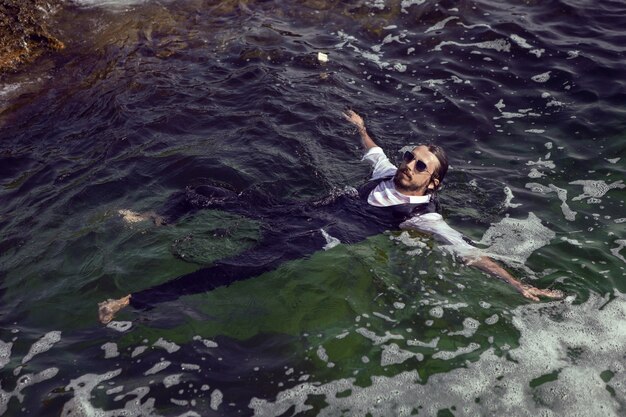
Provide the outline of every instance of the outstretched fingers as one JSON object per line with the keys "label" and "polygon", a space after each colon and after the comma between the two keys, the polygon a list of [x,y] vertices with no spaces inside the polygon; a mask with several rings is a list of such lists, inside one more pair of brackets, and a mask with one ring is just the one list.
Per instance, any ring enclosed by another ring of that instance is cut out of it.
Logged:
{"label": "outstretched fingers", "polygon": [[342,113],[342,114],[347,121],[353,124],[358,127],[362,127],[364,126],[364,122],[362,118],[362,117],[352,110],[349,109]]}
{"label": "outstretched fingers", "polygon": [[560,299],[564,297],[564,293],[560,290],[546,289],[541,289],[527,285],[523,285],[520,291],[523,296],[534,301],[539,301],[539,297],[545,297],[555,299]]}

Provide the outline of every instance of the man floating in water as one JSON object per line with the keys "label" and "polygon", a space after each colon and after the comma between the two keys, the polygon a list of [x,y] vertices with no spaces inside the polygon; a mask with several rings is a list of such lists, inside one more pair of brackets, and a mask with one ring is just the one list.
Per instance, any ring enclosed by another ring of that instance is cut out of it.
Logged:
{"label": "man floating in water", "polygon": [[447,225],[438,211],[437,193],[448,169],[448,159],[442,148],[432,144],[418,146],[404,153],[402,162],[399,168],[392,164],[382,150],[368,134],[362,117],[349,109],[343,116],[356,127],[366,152],[363,158],[373,165],[372,179],[353,193],[346,193],[311,202],[277,202],[266,196],[256,194],[252,191],[238,194],[220,187],[204,186],[176,194],[161,213],[147,215],[159,224],[170,223],[191,212],[205,208],[221,209],[253,219],[260,219],[265,225],[261,242],[256,247],[160,285],[114,300],[110,299],[99,304],[99,320],[106,325],[117,312],[128,305],[141,309],[150,307],[161,302],[174,300],[183,295],[204,292],[242,280],[258,276],[275,269],[285,262],[307,256],[324,247],[329,235],[343,243],[355,243],[382,232],[396,229],[415,230],[430,234],[451,247],[464,262],[508,283],[526,298],[538,301],[540,296],[560,299],[563,295],[559,290],[541,289],[520,282],[501,266],[486,256],[473,256],[473,246],[466,242],[461,234]]}

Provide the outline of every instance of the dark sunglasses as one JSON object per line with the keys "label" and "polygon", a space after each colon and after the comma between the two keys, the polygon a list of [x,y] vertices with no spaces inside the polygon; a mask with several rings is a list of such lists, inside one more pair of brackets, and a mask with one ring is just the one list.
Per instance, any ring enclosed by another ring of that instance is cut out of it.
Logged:
{"label": "dark sunglasses", "polygon": [[406,151],[403,155],[403,159],[406,164],[408,164],[414,160],[416,160],[415,166],[415,170],[418,172],[428,172],[426,173],[433,175],[427,169],[427,165],[422,161],[418,159],[416,159],[414,154],[412,152]]}

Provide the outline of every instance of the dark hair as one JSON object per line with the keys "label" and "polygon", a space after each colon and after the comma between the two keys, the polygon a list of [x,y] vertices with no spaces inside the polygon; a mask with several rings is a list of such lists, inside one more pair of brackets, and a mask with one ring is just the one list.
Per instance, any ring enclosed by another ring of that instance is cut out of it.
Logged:
{"label": "dark hair", "polygon": [[437,145],[430,143],[423,145],[436,157],[439,162],[437,169],[432,173],[433,177],[439,180],[439,184],[436,186],[435,190],[439,189],[447,172],[449,163],[447,155],[443,148]]}

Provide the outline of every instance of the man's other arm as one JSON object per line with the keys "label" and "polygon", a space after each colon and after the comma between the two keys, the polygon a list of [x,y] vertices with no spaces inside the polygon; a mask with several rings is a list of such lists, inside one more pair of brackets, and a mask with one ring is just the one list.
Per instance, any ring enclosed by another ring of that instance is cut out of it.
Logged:
{"label": "man's other arm", "polygon": [[516,279],[506,270],[490,258],[486,256],[481,256],[476,258],[463,258],[465,264],[476,268],[506,282],[514,288],[523,296],[534,301],[539,301],[539,296],[542,296],[550,298],[562,298],[563,294],[560,290],[541,289],[522,283]]}
{"label": "man's other arm", "polygon": [[505,269],[489,257],[485,256],[476,256],[475,248],[465,241],[460,233],[448,225],[439,214],[431,213],[420,216],[416,216],[406,221],[399,226],[403,229],[411,229],[416,230],[434,235],[437,239],[450,246],[452,250],[466,265],[474,267],[486,273],[507,283],[517,290],[524,297],[535,301],[539,301],[539,296],[543,296],[551,298],[563,298],[563,293],[557,290],[541,289],[525,284],[516,279]]}

